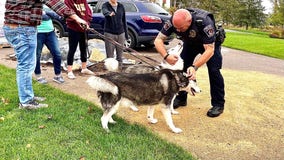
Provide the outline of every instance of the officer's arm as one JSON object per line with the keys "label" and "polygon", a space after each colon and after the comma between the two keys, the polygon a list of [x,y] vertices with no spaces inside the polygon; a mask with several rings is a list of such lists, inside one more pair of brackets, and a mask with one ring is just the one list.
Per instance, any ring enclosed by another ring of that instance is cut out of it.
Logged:
{"label": "officer's arm", "polygon": [[156,49],[164,59],[165,60],[170,64],[172,65],[176,63],[178,59],[179,58],[175,56],[177,55],[168,55],[167,51],[164,45],[164,42],[167,38],[167,36],[160,32],[159,33],[155,39],[154,44]]}
{"label": "officer's arm", "polygon": [[205,50],[204,52],[200,57],[194,64],[196,67],[199,67],[203,65],[213,56],[214,52],[214,43],[210,43],[212,44],[205,44],[203,45]]}
{"label": "officer's arm", "polygon": [[168,37],[160,32],[159,33],[155,39],[154,43],[156,50],[160,53],[162,57],[164,57],[168,54],[167,53],[166,49],[164,45],[164,42],[166,39]]}

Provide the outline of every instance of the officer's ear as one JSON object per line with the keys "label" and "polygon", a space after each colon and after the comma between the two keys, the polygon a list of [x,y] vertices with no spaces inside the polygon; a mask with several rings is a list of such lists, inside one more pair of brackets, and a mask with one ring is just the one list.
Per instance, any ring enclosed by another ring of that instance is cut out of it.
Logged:
{"label": "officer's ear", "polygon": [[203,22],[203,20],[201,19],[197,19],[196,21],[196,25],[199,26],[199,27],[204,25]]}

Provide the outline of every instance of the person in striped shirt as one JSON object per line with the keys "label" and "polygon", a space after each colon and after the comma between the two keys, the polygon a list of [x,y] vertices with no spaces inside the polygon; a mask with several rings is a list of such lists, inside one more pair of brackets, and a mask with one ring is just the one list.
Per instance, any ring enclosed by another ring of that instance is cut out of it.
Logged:
{"label": "person in striped shirt", "polygon": [[59,0],[6,0],[5,7],[4,20],[4,24],[3,28],[4,34],[7,40],[11,45],[14,49],[17,58],[16,77],[18,90],[19,102],[19,108],[24,109],[35,109],[49,106],[47,104],[39,103],[39,101],[42,101],[46,98],[35,96],[34,91],[32,85],[32,75],[35,69],[36,63],[37,34],[37,26],[41,24],[42,13],[43,9],[43,4],[45,4],[53,10],[58,14],[66,18],[71,18],[79,24],[83,24],[89,27],[85,20],[76,15],[74,11],[66,6],[63,1]]}

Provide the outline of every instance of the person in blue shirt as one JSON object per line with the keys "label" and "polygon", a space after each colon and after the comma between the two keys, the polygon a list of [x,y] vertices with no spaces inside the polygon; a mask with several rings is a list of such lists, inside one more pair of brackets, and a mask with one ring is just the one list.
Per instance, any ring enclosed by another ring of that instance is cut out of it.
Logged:
{"label": "person in blue shirt", "polygon": [[[220,70],[222,67],[221,42],[216,39],[216,30],[215,21],[213,15],[207,11],[195,8],[190,9],[179,9],[175,11],[170,21],[166,22],[162,29],[156,38],[154,42],[155,46],[157,50],[164,58],[169,64],[175,64],[179,57],[173,54],[169,55],[167,52],[163,42],[165,41],[167,37],[174,33],[183,41],[183,49],[180,56],[184,61],[184,66],[183,70],[189,75],[190,79],[195,80],[196,78],[196,73],[197,69],[206,63],[208,70],[209,80],[210,84],[211,106],[207,113],[207,116],[212,117],[216,117],[223,113],[225,101],[224,97],[225,95],[224,84],[224,80]],[[173,103],[174,108],[178,108],[180,106],[187,106],[187,92],[183,91],[180,91]],[[199,58],[195,60],[196,56],[200,54],[202,55]]]}
{"label": "person in blue shirt", "polygon": [[60,84],[65,82],[61,74],[61,55],[59,47],[59,43],[55,33],[54,31],[54,27],[51,19],[50,16],[57,16],[60,18],[57,14],[51,11],[43,11],[41,24],[37,27],[38,32],[37,35],[37,39],[36,60],[36,66],[34,72],[38,82],[42,84],[46,84],[47,80],[43,77],[41,75],[41,66],[40,62],[42,50],[44,45],[48,48],[50,52],[53,57],[54,72],[55,74],[53,81],[54,81]]}

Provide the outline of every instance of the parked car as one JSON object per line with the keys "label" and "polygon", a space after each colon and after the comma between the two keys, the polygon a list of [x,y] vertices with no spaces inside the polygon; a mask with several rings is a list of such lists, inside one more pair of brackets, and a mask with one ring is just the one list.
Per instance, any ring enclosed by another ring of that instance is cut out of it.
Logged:
{"label": "parked car", "polygon": [[[155,38],[163,26],[166,21],[169,20],[171,15],[165,10],[157,4],[152,2],[141,0],[120,0],[119,2],[123,4],[125,8],[126,12],[126,16],[128,29],[129,39],[126,40],[125,45],[127,47],[133,48],[138,47],[142,45],[149,47],[153,47],[154,46],[153,42]],[[104,33],[104,17],[101,11],[102,5],[108,0],[88,0],[88,3],[93,12],[93,16],[90,27],[102,34]],[[64,20],[55,18],[53,18],[54,28],[55,26],[55,31],[59,37],[68,36],[67,28]],[[96,35],[91,33],[89,33],[90,38],[101,38]],[[167,43],[173,39],[171,36],[166,42]]]}

